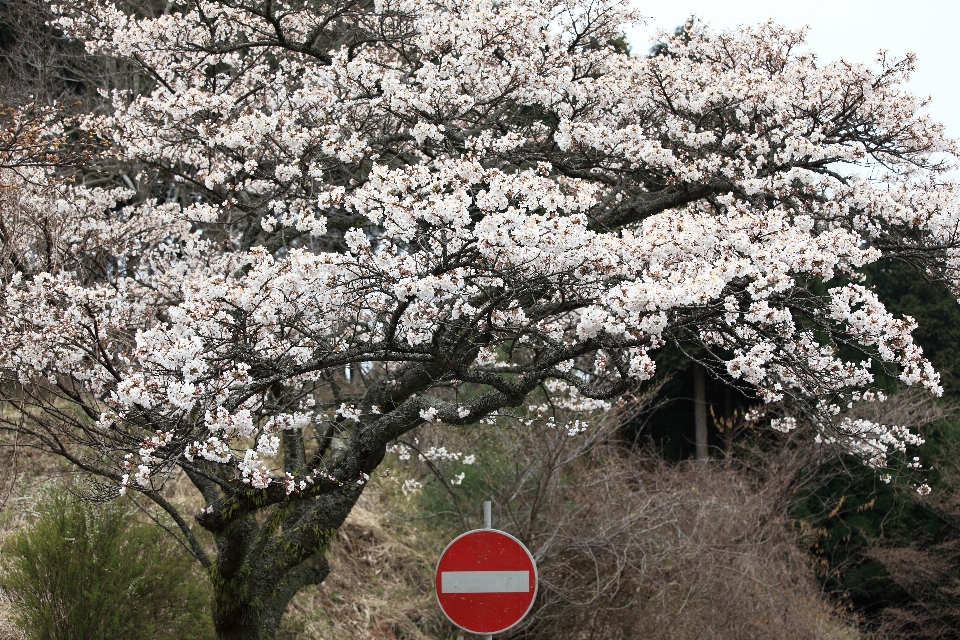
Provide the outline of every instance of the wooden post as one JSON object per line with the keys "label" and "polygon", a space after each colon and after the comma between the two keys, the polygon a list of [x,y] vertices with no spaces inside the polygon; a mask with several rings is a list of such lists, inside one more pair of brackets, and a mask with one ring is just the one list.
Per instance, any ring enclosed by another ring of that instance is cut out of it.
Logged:
{"label": "wooden post", "polygon": [[703,366],[695,361],[693,365],[694,385],[695,415],[695,429],[696,459],[699,461],[704,461],[708,459],[707,427],[707,420],[706,416],[707,410],[705,392],[705,374]]}

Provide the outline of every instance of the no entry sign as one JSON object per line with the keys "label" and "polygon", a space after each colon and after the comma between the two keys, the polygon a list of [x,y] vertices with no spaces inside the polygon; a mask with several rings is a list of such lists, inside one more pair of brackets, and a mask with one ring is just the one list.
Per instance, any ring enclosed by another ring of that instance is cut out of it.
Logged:
{"label": "no entry sign", "polygon": [[436,592],[441,609],[453,623],[467,631],[479,634],[501,633],[516,625],[531,610],[537,590],[537,575],[533,558],[524,545],[513,536],[497,530],[485,529],[466,532],[450,543],[441,555],[435,577]]}

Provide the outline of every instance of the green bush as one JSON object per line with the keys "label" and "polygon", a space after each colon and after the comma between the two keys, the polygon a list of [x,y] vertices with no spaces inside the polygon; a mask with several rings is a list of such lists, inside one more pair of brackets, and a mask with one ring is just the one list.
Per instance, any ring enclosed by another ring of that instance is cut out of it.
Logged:
{"label": "green bush", "polygon": [[50,489],[37,504],[30,526],[12,535],[3,546],[2,585],[12,600],[16,622],[31,640],[110,640],[174,638],[188,640],[215,637],[208,612],[209,586],[196,564],[169,535],[157,526],[138,521],[127,498],[104,506],[76,500],[64,487]]}

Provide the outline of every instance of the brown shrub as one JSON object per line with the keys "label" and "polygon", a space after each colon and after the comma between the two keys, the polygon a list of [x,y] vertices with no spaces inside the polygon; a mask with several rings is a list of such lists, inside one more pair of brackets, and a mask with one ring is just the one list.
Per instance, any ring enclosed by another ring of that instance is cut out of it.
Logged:
{"label": "brown shrub", "polygon": [[689,464],[673,467],[650,459],[627,461],[633,469],[621,469],[620,478],[609,479],[611,468],[625,461],[608,461],[592,475],[608,475],[607,481],[584,489],[574,488],[567,494],[580,508],[530,541],[539,559],[544,590],[537,614],[521,637],[585,639],[645,638],[660,639],[838,638],[855,636],[841,625],[828,604],[820,598],[807,561],[798,549],[789,522],[769,509],[777,501],[733,470],[709,464]]}
{"label": "brown shrub", "polygon": [[[639,638],[654,640],[785,638],[855,639],[860,637],[820,595],[806,558],[798,549],[791,522],[785,517],[787,502],[810,458],[805,448],[786,445],[777,453],[752,456],[753,465],[728,460],[670,465],[649,453],[628,451],[610,440],[622,415],[613,415],[577,435],[539,423],[421,431],[417,436],[422,449],[433,445],[479,454],[473,477],[459,486],[436,484],[411,497],[399,490],[404,479],[424,478],[430,470],[414,460],[403,468],[396,459],[371,483],[330,550],[331,575],[321,586],[303,590],[289,605],[279,638],[326,640],[468,638],[443,618],[433,593],[433,573],[440,550],[458,531],[480,525],[480,499],[494,499],[495,526],[524,539],[537,558],[542,585],[533,614],[515,632],[497,638],[568,640]],[[169,496],[178,503],[200,505],[199,499],[179,483],[172,483]]]}
{"label": "brown shrub", "polygon": [[744,456],[751,464],[730,460],[668,465],[651,452],[629,451],[611,439],[618,424],[644,403],[642,399],[596,420],[586,432],[569,436],[567,429],[539,421],[466,429],[451,437],[450,429],[420,431],[417,445],[422,451],[432,446],[480,454],[476,482],[453,486],[443,479],[452,473],[432,464],[436,477],[428,505],[439,512],[457,513],[466,526],[479,527],[479,501],[488,496],[494,501],[494,526],[517,536],[529,546],[537,561],[541,587],[533,612],[521,626],[501,637],[516,640],[549,639],[568,640],[643,638],[653,640],[785,638],[854,638],[859,636],[820,594],[808,559],[799,549],[787,508],[792,494],[810,479],[809,468],[816,463],[816,452],[787,438],[776,452]]}

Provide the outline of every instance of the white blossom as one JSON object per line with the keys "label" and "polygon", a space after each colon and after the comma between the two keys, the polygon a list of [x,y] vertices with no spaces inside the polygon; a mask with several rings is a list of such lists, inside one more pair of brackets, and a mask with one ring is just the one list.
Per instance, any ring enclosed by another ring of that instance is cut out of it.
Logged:
{"label": "white blossom", "polygon": [[406,479],[401,487],[403,494],[409,494],[414,493],[422,489],[423,486],[421,482],[413,479]]}
{"label": "white blossom", "polygon": [[[100,189],[63,181],[44,168],[0,169],[5,220],[17,225],[5,243],[0,314],[0,366],[26,388],[69,388],[87,433],[108,477],[122,477],[121,490],[162,482],[164,468],[201,461],[257,489],[280,481],[292,493],[302,482],[347,485],[371,472],[340,451],[376,440],[379,448],[419,422],[487,422],[539,388],[563,409],[601,412],[616,394],[657,375],[657,350],[680,337],[718,355],[711,364],[770,404],[784,402],[805,410],[769,423],[784,433],[809,422],[822,443],[845,448],[879,469],[923,441],[909,430],[840,417],[844,406],[876,397],[874,367],[890,367],[904,384],[942,393],[938,374],[913,339],[916,321],[890,313],[861,277],[861,268],[885,257],[917,260],[960,294],[960,213],[956,184],[947,178],[956,145],[902,86],[913,69],[913,56],[866,65],[820,61],[801,46],[805,35],[770,23],[717,34],[698,22],[666,42],[670,56],[628,56],[609,45],[640,15],[618,0],[597,0],[378,2],[331,22],[377,34],[361,47],[313,51],[327,5],[293,10],[281,21],[219,1],[187,2],[162,15],[131,17],[106,0],[61,0],[53,25],[97,54],[120,59],[156,81],[134,91],[103,89],[110,105],[79,119],[77,127],[110,143],[90,161],[91,174],[119,164],[143,167],[197,191],[187,198],[158,198],[168,185]],[[334,443],[330,471],[266,468],[284,434],[328,430]],[[439,448],[422,452],[425,459],[472,465],[473,457]],[[461,404],[439,390],[463,385],[479,393]],[[330,384],[350,371],[349,389],[335,397]],[[429,371],[412,383],[406,365]],[[556,425],[576,436],[587,424]],[[869,179],[840,166],[875,170]],[[64,130],[51,120],[44,135]]]}

